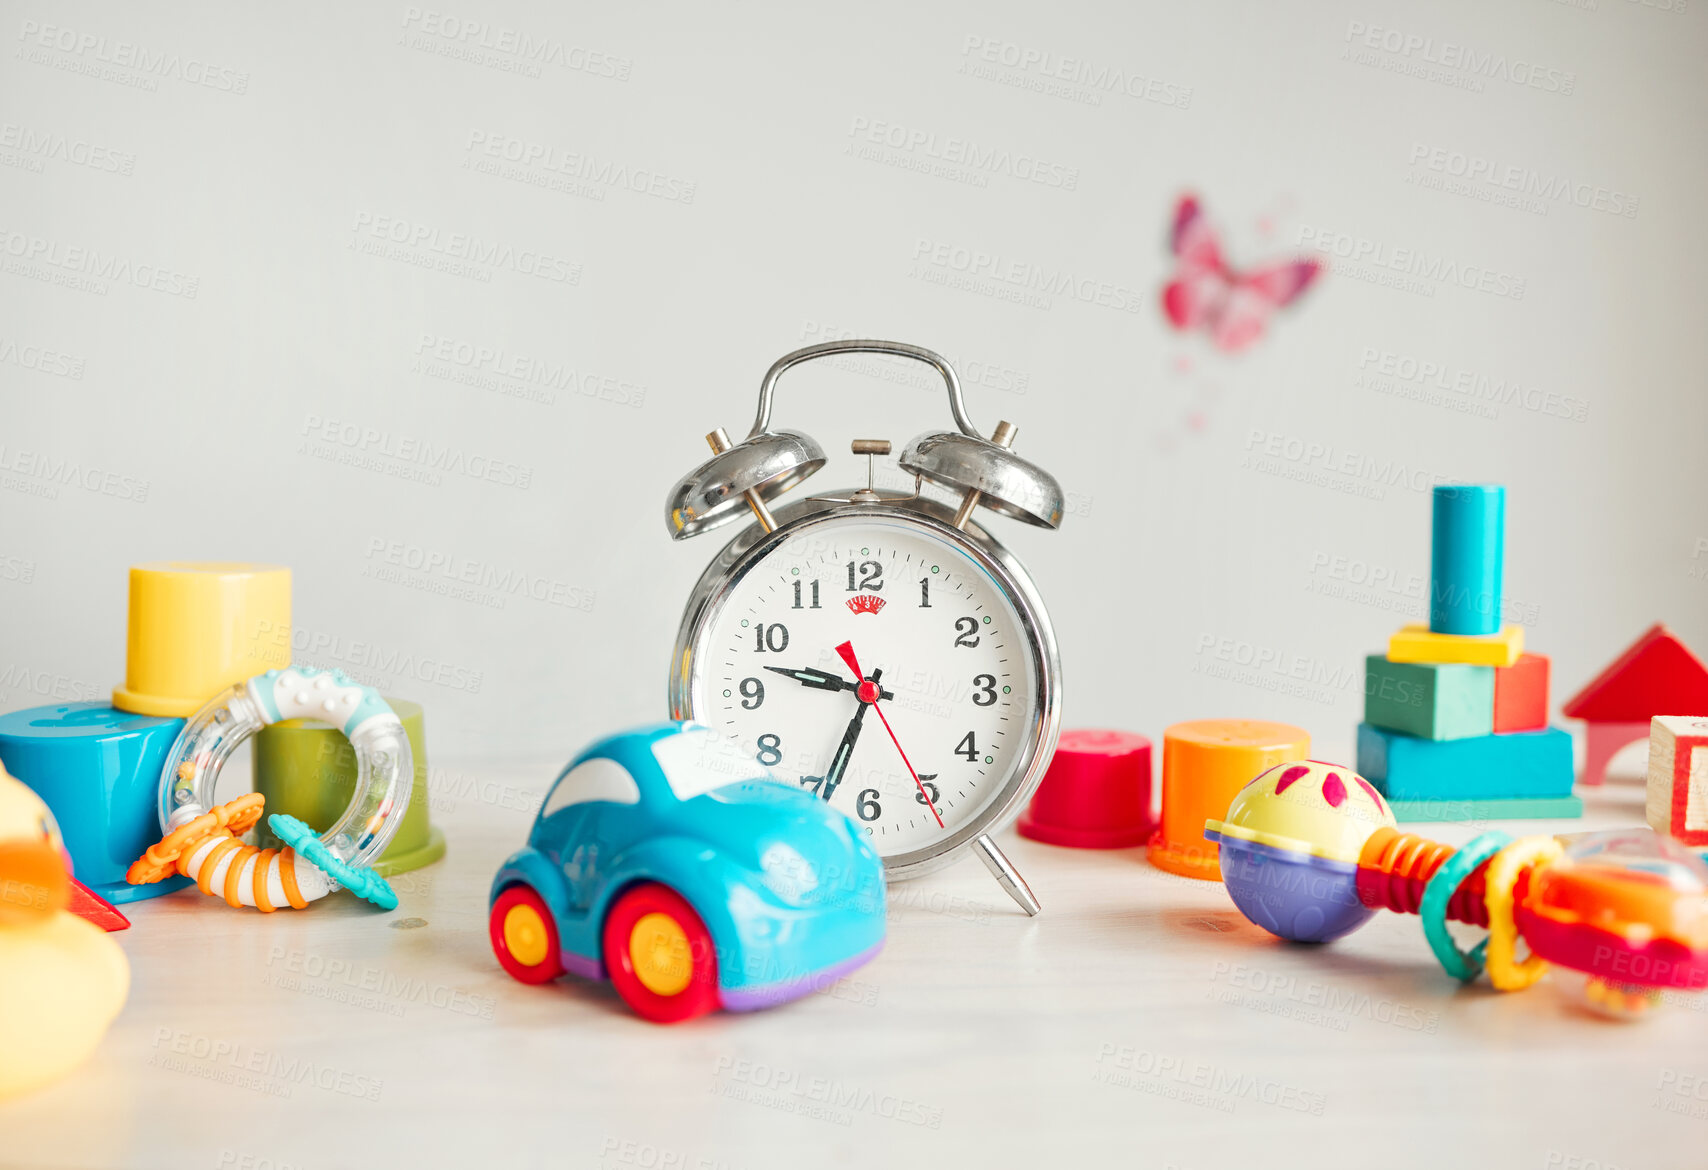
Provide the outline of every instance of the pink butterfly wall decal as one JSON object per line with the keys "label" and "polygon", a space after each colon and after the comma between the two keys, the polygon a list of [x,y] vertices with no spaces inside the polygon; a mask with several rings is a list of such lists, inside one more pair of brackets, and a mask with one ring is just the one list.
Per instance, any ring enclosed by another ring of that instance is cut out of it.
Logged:
{"label": "pink butterfly wall decal", "polygon": [[1196,197],[1188,194],[1178,201],[1169,244],[1179,267],[1162,293],[1162,305],[1171,324],[1179,331],[1206,330],[1217,348],[1229,352],[1243,350],[1261,337],[1272,313],[1296,300],[1317,278],[1321,265],[1310,259],[1280,261],[1246,271],[1235,271],[1225,261],[1218,236],[1203,213]]}

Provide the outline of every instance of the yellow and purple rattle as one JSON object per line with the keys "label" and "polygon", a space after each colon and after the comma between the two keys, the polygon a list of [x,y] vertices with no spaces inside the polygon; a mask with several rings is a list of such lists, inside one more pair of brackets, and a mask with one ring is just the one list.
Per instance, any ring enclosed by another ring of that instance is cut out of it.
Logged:
{"label": "yellow and purple rattle", "polygon": [[[1708,983],[1708,867],[1684,847],[1645,828],[1586,834],[1566,842],[1548,835],[1515,839],[1498,831],[1483,833],[1459,849],[1399,831],[1384,799],[1365,779],[1346,767],[1312,761],[1277,765],[1252,780],[1233,800],[1225,818],[1206,822],[1205,837],[1218,843],[1223,881],[1237,907],[1255,924],[1283,939],[1305,942],[1330,942],[1362,926],[1380,908],[1420,915],[1431,948],[1449,974],[1469,982],[1486,969],[1498,990],[1517,990],[1535,983],[1553,963],[1581,974],[1583,1000],[1596,1011],[1619,1017],[1642,1015],[1657,1005],[1664,989],[1702,990]],[[1449,919],[1488,928],[1489,937],[1470,951],[1460,950],[1446,929]],[[1515,952],[1521,939],[1531,952],[1521,960]]]}

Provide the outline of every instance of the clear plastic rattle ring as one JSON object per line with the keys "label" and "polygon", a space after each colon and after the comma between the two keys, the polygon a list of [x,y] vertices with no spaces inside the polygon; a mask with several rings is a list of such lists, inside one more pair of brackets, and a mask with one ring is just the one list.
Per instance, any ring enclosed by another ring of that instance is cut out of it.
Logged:
{"label": "clear plastic rattle ring", "polygon": [[[408,806],[414,782],[413,753],[400,719],[374,688],[353,682],[341,672],[291,666],[258,675],[221,693],[195,714],[182,729],[161,776],[159,815],[164,837],[132,865],[126,879],[133,884],[153,883],[176,871],[194,879],[204,893],[221,895],[231,906],[253,906],[267,912],[286,905],[299,909],[342,886],[388,910],[398,903],[388,883],[369,868],[395,836]],[[213,803],[219,773],[237,746],[267,725],[292,718],[314,718],[337,725],[350,740],[358,765],[353,799],[340,819],[319,837],[293,816],[273,815],[268,824],[289,848],[262,850],[243,844],[240,837],[259,821],[264,798],[251,792],[224,804]]]}

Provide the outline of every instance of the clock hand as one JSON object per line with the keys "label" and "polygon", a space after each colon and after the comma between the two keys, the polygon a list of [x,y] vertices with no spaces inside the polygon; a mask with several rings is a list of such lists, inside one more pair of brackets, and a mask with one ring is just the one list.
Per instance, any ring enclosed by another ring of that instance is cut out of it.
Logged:
{"label": "clock hand", "polygon": [[[765,670],[780,674],[793,679],[810,688],[832,691],[859,691],[859,682],[849,682],[828,673],[811,668],[785,668],[766,665]],[[881,693],[881,698],[894,699],[893,693],[886,690]]]}
{"label": "clock hand", "polygon": [[785,668],[766,665],[765,670],[780,674],[793,679],[809,687],[831,691],[839,691],[845,689],[843,681],[827,673],[809,668]]}
{"label": "clock hand", "polygon": [[870,680],[866,680],[850,641],[846,641],[835,648],[849,668],[861,680],[856,690],[863,706],[873,706],[914,781],[920,796],[932,813],[940,828],[945,826],[942,818],[889,724],[883,710],[879,705],[880,689],[876,681],[876,675]]}
{"label": "clock hand", "polygon": [[[851,758],[853,750],[861,728],[865,712],[872,704],[861,700],[834,754],[832,764],[823,779],[822,788],[822,798],[828,802],[841,782]],[[880,671],[874,673],[874,683],[882,675]]]}

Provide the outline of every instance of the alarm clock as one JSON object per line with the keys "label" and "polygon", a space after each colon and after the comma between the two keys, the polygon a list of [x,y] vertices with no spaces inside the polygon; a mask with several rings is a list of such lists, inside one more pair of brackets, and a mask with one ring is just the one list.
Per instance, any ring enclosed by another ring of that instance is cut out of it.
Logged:
{"label": "alarm clock", "polygon": [[[784,782],[799,785],[850,817],[884,861],[887,879],[915,878],[974,851],[1028,915],[1041,909],[1030,888],[991,838],[1014,819],[1041,781],[1057,741],[1061,666],[1052,627],[1033,581],[1017,559],[976,521],[979,508],[1051,530],[1061,523],[1064,496],[1055,478],[1012,452],[1015,427],[1002,421],[988,439],[971,423],[955,369],[931,350],[891,341],[847,340],[809,346],[779,358],[761,381],[756,421],[746,438],[734,445],[721,427],[706,436],[714,455],[675,485],[667,502],[668,531],[679,541],[736,521],[749,521],[708,566],[689,597],[674,649],[669,690],[670,713],[717,728]],[[848,354],[888,355],[922,361],[943,377],[956,430],[923,434],[904,446],[897,463],[915,478],[912,492],[877,489],[874,460],[891,452],[888,439],[855,439],[851,451],[868,456],[866,487],[772,505],[826,463],[824,450],[807,434],[772,428],[773,399],[782,374],[809,360]],[[927,483],[953,492],[953,503],[923,495]]]}

